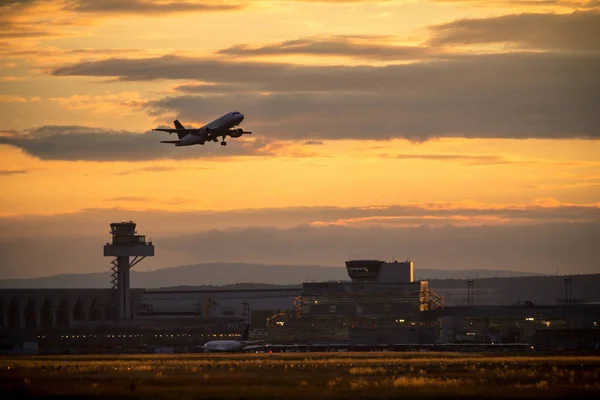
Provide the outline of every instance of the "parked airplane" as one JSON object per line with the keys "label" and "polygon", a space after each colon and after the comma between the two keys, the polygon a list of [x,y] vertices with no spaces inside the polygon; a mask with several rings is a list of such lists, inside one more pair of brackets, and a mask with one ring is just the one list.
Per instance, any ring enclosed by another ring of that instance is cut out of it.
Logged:
{"label": "parked airplane", "polygon": [[218,137],[222,137],[221,145],[226,146],[225,138],[229,136],[233,138],[238,138],[245,134],[250,134],[253,132],[247,132],[240,128],[236,129],[231,129],[243,122],[244,115],[236,111],[230,112],[211,122],[199,128],[186,128],[177,120],[174,121],[175,128],[155,128],[154,131],[163,131],[171,133],[176,132],[180,140],[170,141],[162,141],[159,143],[170,143],[179,146],[204,145],[205,142],[210,141],[218,142]]}
{"label": "parked airplane", "polygon": [[216,340],[205,343],[203,347],[205,352],[209,351],[222,352],[237,352],[249,349],[255,347],[260,347],[258,346],[248,346],[256,343],[262,343],[262,340],[254,341],[248,341],[249,331],[250,326],[251,325],[247,324],[240,340]]}

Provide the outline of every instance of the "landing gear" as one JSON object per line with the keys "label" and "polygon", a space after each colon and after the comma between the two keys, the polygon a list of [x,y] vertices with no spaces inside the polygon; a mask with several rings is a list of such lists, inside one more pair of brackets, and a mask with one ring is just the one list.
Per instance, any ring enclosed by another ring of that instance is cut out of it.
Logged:
{"label": "landing gear", "polygon": [[226,146],[227,144],[227,142],[223,141],[221,142],[221,146]]}

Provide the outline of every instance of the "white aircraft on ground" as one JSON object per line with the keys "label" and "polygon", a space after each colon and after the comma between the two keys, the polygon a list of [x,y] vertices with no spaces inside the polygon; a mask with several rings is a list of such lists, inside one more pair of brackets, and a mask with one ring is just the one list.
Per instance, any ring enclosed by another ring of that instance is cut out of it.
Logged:
{"label": "white aircraft on ground", "polygon": [[171,133],[176,132],[180,140],[168,141],[162,141],[159,143],[170,143],[179,146],[204,145],[205,142],[210,141],[218,142],[218,137],[222,137],[221,145],[226,146],[225,138],[229,136],[233,138],[238,138],[245,134],[250,134],[253,132],[247,132],[240,128],[236,129],[232,129],[241,123],[245,116],[238,111],[230,112],[211,122],[199,128],[186,128],[177,120],[174,121],[175,128],[155,128],[154,131],[163,131]]}
{"label": "white aircraft on ground", "polygon": [[243,333],[240,340],[218,340],[210,341],[204,344],[203,348],[205,352],[213,351],[214,352],[238,352],[249,349],[255,347],[261,347],[259,346],[248,346],[256,343],[260,343],[265,342],[261,340],[255,341],[248,341],[249,331],[250,326],[251,325],[247,324]]}

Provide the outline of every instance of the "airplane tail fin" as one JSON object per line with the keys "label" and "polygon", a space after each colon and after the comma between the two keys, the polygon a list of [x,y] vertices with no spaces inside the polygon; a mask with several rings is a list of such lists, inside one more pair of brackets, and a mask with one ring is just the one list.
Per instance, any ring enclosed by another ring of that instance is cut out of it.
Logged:
{"label": "airplane tail fin", "polygon": [[249,334],[250,324],[246,324],[244,331],[241,337],[241,341],[247,341],[249,337]]}
{"label": "airplane tail fin", "polygon": [[[185,129],[185,127],[177,120],[176,120],[173,122],[176,129]],[[185,136],[188,135],[184,132],[177,132],[179,139],[181,139]]]}

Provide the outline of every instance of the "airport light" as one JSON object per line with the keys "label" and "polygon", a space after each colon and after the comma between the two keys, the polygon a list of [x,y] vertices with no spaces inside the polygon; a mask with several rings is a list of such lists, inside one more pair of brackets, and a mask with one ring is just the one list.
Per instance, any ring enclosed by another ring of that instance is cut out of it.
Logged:
{"label": "airport light", "polygon": [[526,320],[529,321],[534,321],[534,318],[532,317],[527,317]]}

